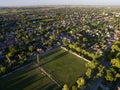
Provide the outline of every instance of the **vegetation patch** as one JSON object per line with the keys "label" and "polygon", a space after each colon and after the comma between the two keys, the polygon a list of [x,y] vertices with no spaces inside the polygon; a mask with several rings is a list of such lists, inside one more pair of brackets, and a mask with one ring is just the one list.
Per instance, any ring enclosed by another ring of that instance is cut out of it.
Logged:
{"label": "vegetation patch", "polygon": [[[40,66],[46,70],[51,76],[54,79],[61,85],[64,85],[64,83],[69,84],[67,85],[72,86],[76,80],[79,76],[83,75],[86,70],[85,65],[86,61],[83,60],[61,49],[56,51],[51,54],[51,53],[41,58],[40,62]],[[23,69],[16,71],[15,73],[8,76],[0,79],[0,90],[26,90],[35,89],[50,90],[59,89],[59,87],[39,69],[37,68],[39,67],[34,64],[28,66]]]}
{"label": "vegetation patch", "polygon": [[15,73],[8,76],[4,78],[0,79],[0,90],[34,90],[32,89],[37,90],[56,90],[58,88],[56,84],[55,84],[45,75],[34,65],[30,65],[32,66],[29,66],[23,69],[16,72]]}
{"label": "vegetation patch", "polygon": [[86,61],[83,60],[68,52],[61,49],[61,50],[56,51],[54,54],[51,54],[46,57],[42,58],[41,63],[42,63],[41,65],[47,72],[51,74],[54,79],[60,84],[63,85],[65,83],[69,85],[70,87],[77,79],[77,78],[81,76],[85,73],[86,69],[85,65]]}

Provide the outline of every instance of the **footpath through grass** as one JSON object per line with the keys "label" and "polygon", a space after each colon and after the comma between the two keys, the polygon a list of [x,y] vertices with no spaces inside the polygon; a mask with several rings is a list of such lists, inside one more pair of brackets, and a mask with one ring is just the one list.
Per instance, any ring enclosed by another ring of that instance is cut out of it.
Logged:
{"label": "footpath through grass", "polygon": [[15,73],[8,76],[4,78],[0,79],[0,90],[57,90],[58,86],[51,81],[46,75],[42,74],[42,73],[38,68],[37,69],[35,65],[30,65],[32,66],[29,66],[23,69],[16,72]]}
{"label": "footpath through grass", "polygon": [[[58,82],[61,86],[66,83],[70,87],[75,83],[79,76],[83,75],[86,70],[85,65],[86,61],[83,60],[71,54],[70,53],[60,49],[50,54],[43,57],[42,58],[40,62],[40,66],[44,69],[45,69],[46,72],[50,74],[52,78]],[[48,75],[43,74],[43,72],[38,69],[39,68],[34,64],[28,66],[23,69],[19,70],[8,76],[0,79],[0,90],[61,90],[51,79],[46,76]]]}

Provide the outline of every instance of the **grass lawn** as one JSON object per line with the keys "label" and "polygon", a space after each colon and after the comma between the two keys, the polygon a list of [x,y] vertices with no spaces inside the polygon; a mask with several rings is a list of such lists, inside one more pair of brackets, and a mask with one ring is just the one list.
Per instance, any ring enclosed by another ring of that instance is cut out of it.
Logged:
{"label": "grass lawn", "polygon": [[40,70],[35,67],[35,65],[30,65],[32,66],[29,66],[24,69],[18,71],[13,74],[1,79],[0,80],[0,90],[57,90],[58,86],[57,88],[57,85],[52,82],[48,77],[43,74],[42,73]]}
{"label": "grass lawn", "polygon": [[[52,53],[42,57],[40,62],[40,66],[44,68],[50,75],[51,73],[52,78],[54,79],[61,85],[65,84],[65,83],[69,85],[67,86],[71,87],[72,84],[74,84],[79,76],[83,75],[86,70],[85,65],[86,61],[83,60],[65,51],[60,49],[61,50],[56,51]],[[35,64],[33,64],[26,67],[25,68],[15,72],[12,74],[4,78],[1,78],[0,81],[0,90],[60,90],[56,84],[50,79],[45,75],[37,68]]]}
{"label": "grass lawn", "polygon": [[85,65],[86,61],[83,60],[70,53],[65,51],[61,49],[62,50],[59,50],[55,52],[54,53],[43,57],[41,61],[42,64],[40,65],[49,73],[50,73],[55,80],[62,85],[66,83],[67,85],[68,83],[69,87],[71,87],[71,85],[75,83],[78,78],[79,77],[84,74],[86,70]]}

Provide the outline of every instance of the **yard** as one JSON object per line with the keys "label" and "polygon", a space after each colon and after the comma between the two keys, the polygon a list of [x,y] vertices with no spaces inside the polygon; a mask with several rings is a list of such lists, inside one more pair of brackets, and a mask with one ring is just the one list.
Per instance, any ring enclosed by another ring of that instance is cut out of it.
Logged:
{"label": "yard", "polygon": [[[46,72],[50,74],[52,78],[56,81],[62,86],[66,83],[70,87],[74,84],[79,76],[83,75],[86,70],[85,65],[86,61],[83,60],[61,49],[54,52],[44,56],[41,59],[40,64],[39,66],[43,68]],[[15,73],[8,76],[0,79],[0,90],[58,90],[58,86],[46,75],[41,71],[40,71],[36,65],[36,64],[33,63],[32,65],[25,67],[25,68],[15,72]]]}

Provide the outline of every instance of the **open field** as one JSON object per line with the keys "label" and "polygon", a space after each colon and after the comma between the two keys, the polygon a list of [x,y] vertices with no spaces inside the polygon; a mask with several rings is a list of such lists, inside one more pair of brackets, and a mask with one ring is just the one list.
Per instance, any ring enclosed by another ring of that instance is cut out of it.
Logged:
{"label": "open field", "polygon": [[65,51],[61,49],[62,50],[59,50],[55,52],[54,53],[54,54],[47,55],[47,58],[46,56],[41,60],[42,64],[41,65],[47,72],[51,74],[56,81],[62,85],[65,83],[69,85],[70,87],[75,81],[76,83],[76,78],[77,80],[79,76],[83,75],[86,70],[85,65],[86,61],[83,60],[70,53]]}
{"label": "open field", "polygon": [[58,86],[57,88],[57,85],[52,82],[46,75],[42,74],[42,72],[34,65],[33,65],[26,67],[23,71],[23,69],[14,73],[14,74],[8,76],[4,78],[0,79],[0,90],[57,90]]}
{"label": "open field", "polygon": [[0,9],[0,14],[4,14],[8,12],[1,10]]}
{"label": "open field", "polygon": [[[60,50],[54,52],[50,54],[43,56],[41,59],[40,67],[41,67],[49,74],[50,74],[53,79],[58,82],[61,86],[66,83],[67,84],[70,86],[75,83],[77,78],[82,75],[83,75],[86,70],[85,65],[86,61],[83,60],[71,54],[70,53],[60,49]],[[26,67],[25,68],[15,72],[15,73],[8,76],[4,78],[0,79],[0,90],[34,90],[57,90],[59,89],[57,85],[57,84],[54,83],[47,75],[43,74],[43,72],[38,69],[38,67],[34,64],[31,65]]]}

